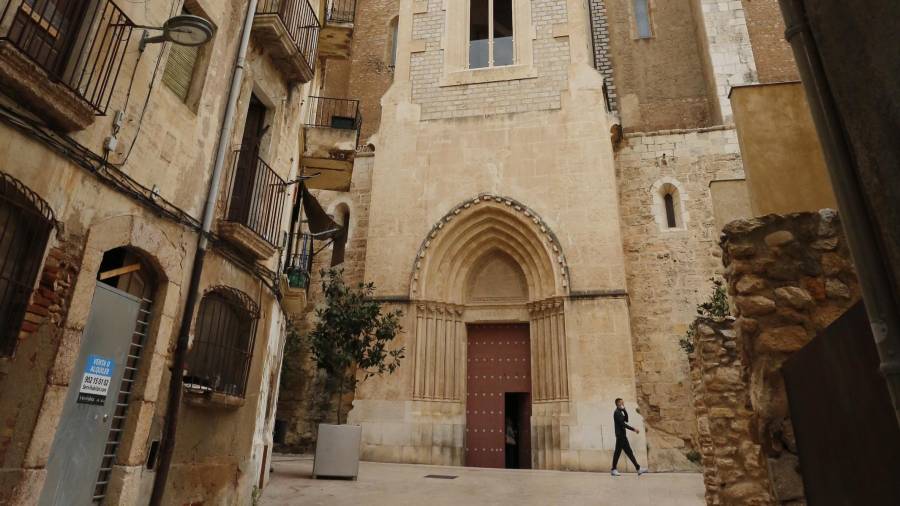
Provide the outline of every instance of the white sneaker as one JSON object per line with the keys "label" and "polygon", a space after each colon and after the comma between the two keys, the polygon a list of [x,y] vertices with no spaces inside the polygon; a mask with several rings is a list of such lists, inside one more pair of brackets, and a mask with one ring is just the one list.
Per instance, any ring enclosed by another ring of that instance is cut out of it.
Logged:
{"label": "white sneaker", "polygon": [[614,468],[611,472],[611,475],[614,476],[620,476],[620,473],[615,469]]}
{"label": "white sneaker", "polygon": [[649,470],[645,467],[641,467],[638,471],[638,476],[640,476],[649,472]]}

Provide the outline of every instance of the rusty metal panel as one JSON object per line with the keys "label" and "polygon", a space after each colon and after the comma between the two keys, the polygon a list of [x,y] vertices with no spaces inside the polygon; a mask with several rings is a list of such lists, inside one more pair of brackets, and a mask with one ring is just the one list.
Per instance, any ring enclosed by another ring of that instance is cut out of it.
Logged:
{"label": "rusty metal panel", "polygon": [[[501,468],[505,467],[505,393],[531,393],[530,338],[528,324],[486,324],[468,326],[467,369],[467,387],[466,466]],[[523,441],[530,442],[530,427],[527,434],[523,431]]]}
{"label": "rusty metal panel", "polygon": [[801,350],[788,359],[782,370],[789,399],[791,418],[795,431],[806,498],[809,505],[900,505],[900,480],[896,477],[900,466],[900,433],[884,378],[879,371],[879,359],[864,307],[860,301]]}

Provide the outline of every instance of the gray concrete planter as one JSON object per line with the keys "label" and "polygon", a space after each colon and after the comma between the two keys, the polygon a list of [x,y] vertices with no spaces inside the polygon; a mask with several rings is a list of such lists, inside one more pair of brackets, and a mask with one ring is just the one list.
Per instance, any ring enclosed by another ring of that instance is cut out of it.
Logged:
{"label": "gray concrete planter", "polygon": [[345,425],[319,424],[315,456],[313,474],[313,478],[326,477],[357,479],[358,474],[361,439],[361,425]]}

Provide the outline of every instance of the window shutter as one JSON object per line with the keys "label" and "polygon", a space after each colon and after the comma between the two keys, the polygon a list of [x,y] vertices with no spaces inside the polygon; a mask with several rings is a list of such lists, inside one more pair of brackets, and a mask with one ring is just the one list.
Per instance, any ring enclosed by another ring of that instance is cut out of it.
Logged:
{"label": "window shutter", "polygon": [[190,47],[172,43],[163,76],[163,83],[175,93],[182,101],[186,101],[189,92],[194,69],[198,56],[199,51],[198,47]]}

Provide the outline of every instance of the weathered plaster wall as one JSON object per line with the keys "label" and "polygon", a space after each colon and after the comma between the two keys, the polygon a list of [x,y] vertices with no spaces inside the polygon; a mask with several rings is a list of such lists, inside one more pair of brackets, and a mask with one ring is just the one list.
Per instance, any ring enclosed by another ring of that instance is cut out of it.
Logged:
{"label": "weathered plaster wall", "polygon": [[[747,185],[754,217],[773,213],[788,213],[837,207],[819,138],[815,129],[802,85],[798,82],[736,87],[731,93],[736,128],[745,166]],[[785,178],[790,178],[791,184],[785,184]]]}
{"label": "weathered plaster wall", "polygon": [[[717,245],[718,235],[709,184],[714,180],[740,178],[743,174],[736,135],[734,129],[718,128],[661,132],[627,135],[616,155],[616,167],[629,298],[639,406],[648,424],[648,441],[651,460],[657,469],[694,469],[694,465],[687,461],[686,454],[697,446],[694,416],[690,406],[690,390],[687,360],[678,345],[678,337],[683,334],[695,316],[696,305],[707,299],[712,289],[710,278],[720,271]],[[678,189],[676,206],[680,210],[682,226],[667,228],[661,204],[660,183],[669,183]]]}

